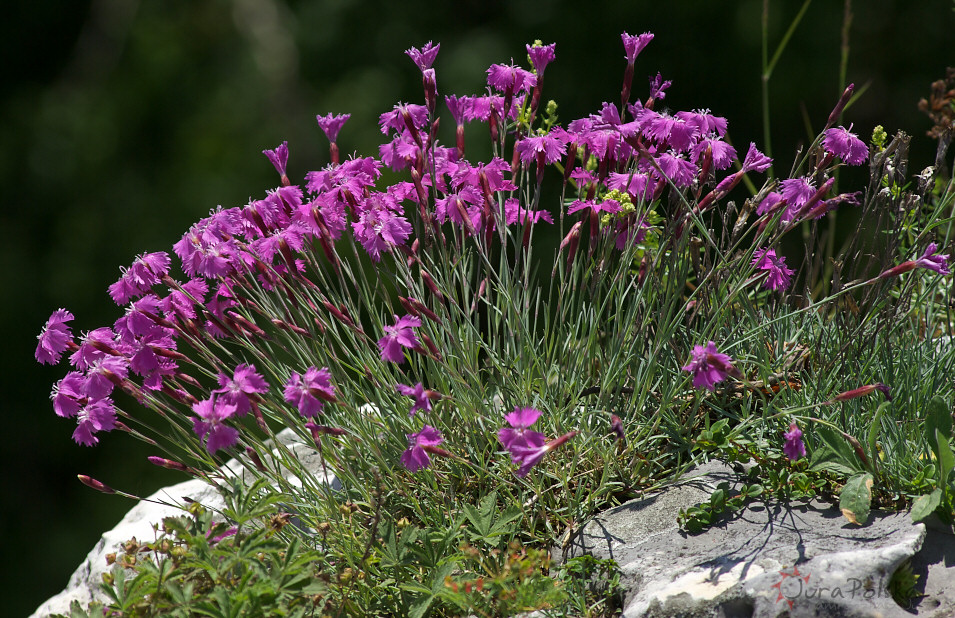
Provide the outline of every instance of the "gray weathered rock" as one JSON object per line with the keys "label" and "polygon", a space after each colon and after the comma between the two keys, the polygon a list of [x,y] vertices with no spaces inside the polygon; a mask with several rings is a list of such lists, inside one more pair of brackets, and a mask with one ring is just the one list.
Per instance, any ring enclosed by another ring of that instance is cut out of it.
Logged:
{"label": "gray weathered rock", "polygon": [[624,617],[686,616],[757,617],[841,616],[892,617],[913,615],[899,608],[887,590],[889,579],[900,564],[911,557],[914,570],[921,575],[919,589],[926,595],[914,610],[914,615],[947,617],[955,616],[955,565],[946,566],[955,559],[955,550],[950,531],[933,530],[930,543],[920,552],[927,535],[925,524],[913,524],[907,513],[872,512],[867,526],[849,525],[836,507],[816,501],[806,504],[757,503],[697,535],[690,535],[677,528],[676,515],[680,510],[706,501],[722,480],[736,485],[737,475],[725,464],[711,462],[679,483],[645,499],[632,501],[600,515],[585,528],[568,553],[568,558],[585,552],[600,558],[612,558],[620,565],[626,591]]}
{"label": "gray weathered rock", "polygon": [[[672,486],[646,498],[626,503],[595,518],[569,548],[567,558],[587,552],[601,558],[614,558],[622,568],[625,591],[625,617],[693,616],[730,618],[823,616],[896,617],[917,615],[944,618],[955,616],[955,539],[950,528],[930,520],[927,525],[912,523],[907,513],[873,512],[866,527],[849,525],[836,507],[819,502],[790,504],[756,503],[696,536],[680,532],[675,520],[679,510],[707,501],[719,482],[737,485],[739,476],[728,466],[712,461]],[[98,594],[98,583],[106,569],[105,555],[130,538],[152,539],[152,525],[167,516],[182,513],[175,507],[142,502],[130,511],[117,527],[106,533],[72,577],[68,588],[42,605],[33,615],[38,618],[68,611],[70,600],[77,599],[84,606]],[[924,595],[908,613],[897,606],[885,589],[896,567],[910,557],[914,572],[921,577],[915,590]],[[214,508],[223,505],[216,491],[201,481],[187,481],[160,491],[150,498],[181,505],[185,496]],[[315,449],[296,443],[289,431],[279,435],[314,478],[323,478]],[[232,461],[229,468],[241,474],[241,467]]]}
{"label": "gray weathered rock", "polygon": [[[220,509],[225,504],[216,489],[200,479],[193,479],[162,489],[135,505],[114,528],[103,535],[71,577],[67,586],[62,592],[43,603],[30,618],[44,618],[53,614],[69,614],[70,603],[76,599],[84,609],[94,599],[102,601],[106,599],[99,589],[103,574],[109,571],[106,561],[106,554],[119,551],[122,543],[134,537],[141,541],[150,541],[156,538],[152,526],[161,522],[164,517],[183,515],[182,507],[187,505],[186,497],[212,509]],[[285,444],[312,478],[320,481],[324,478],[321,463],[314,447],[301,443],[295,434],[287,429],[276,436],[281,443]],[[226,474],[248,474],[234,458],[223,467]],[[299,486],[302,482],[285,468],[282,475],[291,483]],[[329,482],[335,485],[338,481],[330,475]]]}

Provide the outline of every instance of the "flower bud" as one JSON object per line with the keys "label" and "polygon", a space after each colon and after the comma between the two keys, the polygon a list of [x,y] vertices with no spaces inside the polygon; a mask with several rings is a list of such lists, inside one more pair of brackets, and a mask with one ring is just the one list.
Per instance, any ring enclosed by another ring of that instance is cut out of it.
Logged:
{"label": "flower bud", "polygon": [[830,115],[827,121],[825,128],[833,127],[844,110],[846,105],[851,97],[854,89],[854,84],[849,84],[844,91]]}
{"label": "flower bud", "polygon": [[615,437],[615,441],[620,445],[625,444],[625,434],[620,417],[616,415],[611,415],[611,429]]}
{"label": "flower bud", "polygon": [[150,456],[146,459],[154,465],[168,469],[184,472],[189,472],[189,468],[185,465],[176,461],[156,456]]}
{"label": "flower bud", "polygon": [[470,312],[473,313],[476,311],[478,301],[485,295],[488,280],[487,276],[480,282],[478,290],[473,300],[470,308]]}
{"label": "flower bud", "polygon": [[289,331],[302,336],[310,336],[309,331],[293,324],[274,318],[270,321],[278,328]]}
{"label": "flower bud", "polygon": [[316,424],[315,422],[310,421],[305,424],[305,428],[309,429],[312,434],[314,440],[318,443],[320,436],[323,435],[342,436],[348,433],[345,429]]}
{"label": "flower bud", "polygon": [[323,298],[322,303],[324,306],[337,320],[345,325],[350,327],[354,325],[353,320],[337,307],[327,300]]}
{"label": "flower bud", "polygon": [[428,349],[430,353],[435,359],[440,360],[442,359],[442,355],[436,345],[427,334],[423,333],[419,333],[419,336]]}
{"label": "flower bud", "polygon": [[422,72],[422,78],[425,95],[426,103],[428,109],[429,115],[433,115],[436,107],[436,76],[434,68],[428,68]]}
{"label": "flower bud", "polygon": [[438,288],[435,282],[429,273],[423,269],[420,272],[421,277],[425,285],[428,289],[439,301],[444,302],[445,298]]}
{"label": "flower bud", "polygon": [[416,317],[420,317],[415,307],[410,303],[408,298],[400,296],[398,296],[398,300],[407,313]]}
{"label": "flower bud", "polygon": [[[559,251],[563,251],[566,247],[567,251],[567,263],[568,268],[572,262],[577,250],[580,238],[582,221],[576,222],[560,244]],[[555,266],[552,274],[556,274],[556,263]]]}
{"label": "flower bud", "polygon": [[116,491],[103,483],[86,475],[81,474],[76,476],[84,485],[106,494],[115,494]]}
{"label": "flower bud", "polygon": [[265,473],[266,470],[258,454],[255,450],[250,447],[246,447],[246,453],[249,458],[253,463],[259,471]]}
{"label": "flower bud", "polygon": [[848,391],[838,394],[830,403],[840,402],[865,396],[877,391],[881,392],[885,397],[888,402],[892,400],[889,387],[881,383],[876,383],[867,385]]}

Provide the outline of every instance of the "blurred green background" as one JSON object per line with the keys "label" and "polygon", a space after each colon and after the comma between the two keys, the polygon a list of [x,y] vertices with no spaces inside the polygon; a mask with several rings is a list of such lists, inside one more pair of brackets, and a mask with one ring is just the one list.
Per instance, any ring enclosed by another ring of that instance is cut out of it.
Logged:
{"label": "blurred green background", "polygon": [[[150,466],[144,459],[154,451],[118,432],[104,435],[99,448],[79,447],[70,439],[75,423],[54,416],[47,393],[66,368],[36,365],[32,358],[36,335],[51,311],[62,306],[74,311],[76,332],[110,324],[121,315],[105,291],[138,252],[168,250],[189,226],[217,205],[243,205],[277,184],[277,175],[260,152],[288,139],[292,180],[327,163],[327,143],[314,121],[315,114],[352,112],[339,140],[343,153],[378,154],[377,116],[397,101],[422,101],[419,71],[402,51],[430,40],[443,44],[436,65],[439,94],[481,92],[488,64],[513,60],[526,65],[525,42],[557,42],[557,61],[547,69],[544,97],[557,99],[562,122],[597,111],[602,101],[618,101],[624,64],[620,33],[656,32],[656,38],[637,60],[634,95],[646,96],[646,76],[660,71],[674,82],[665,102],[673,109],[709,108],[729,119],[731,139],[743,150],[749,141],[763,142],[760,111],[760,24],[763,1],[592,2],[463,0],[453,3],[274,0],[35,0],[6,6],[2,29],[3,62],[0,66],[0,180],[4,203],[0,211],[0,273],[4,415],[2,515],[4,616],[26,615],[62,587],[105,528],[112,527],[132,503],[82,487],[75,475],[83,472],[119,489],[143,496],[185,477]],[[913,170],[933,162],[935,145],[923,135],[930,125],[915,104],[955,61],[955,17],[952,0],[870,0],[854,2],[848,80],[870,88],[845,117],[867,139],[875,123],[913,133]],[[774,152],[778,171],[789,170],[796,145],[806,141],[803,109],[818,130],[839,96],[838,65],[843,1],[817,0],[812,3],[771,81]],[[770,44],[773,50],[803,2],[770,1]],[[485,138],[485,130],[475,126],[469,132],[472,143]],[[446,125],[445,143],[454,142]]]}

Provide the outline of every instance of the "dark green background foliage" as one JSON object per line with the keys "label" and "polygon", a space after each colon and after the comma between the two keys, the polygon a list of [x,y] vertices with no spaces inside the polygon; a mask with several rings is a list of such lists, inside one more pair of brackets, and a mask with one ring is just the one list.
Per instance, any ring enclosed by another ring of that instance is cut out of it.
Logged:
{"label": "dark green background foliage", "polygon": [[[131,503],[92,492],[75,480],[81,472],[140,496],[184,478],[146,464],[150,449],[117,432],[104,435],[100,448],[86,449],[71,442],[72,422],[55,417],[46,394],[65,369],[34,365],[31,358],[37,333],[52,310],[64,306],[75,313],[78,332],[111,323],[121,314],[105,291],[138,252],[168,250],[190,225],[217,205],[241,206],[278,182],[261,150],[289,140],[292,179],[327,163],[327,147],[313,116],[330,112],[354,114],[339,138],[343,153],[377,154],[377,117],[397,101],[420,102],[420,74],[402,50],[432,40],[443,43],[436,65],[439,93],[473,94],[483,90],[486,66],[511,59],[526,64],[524,44],[537,38],[557,44],[557,61],[547,69],[544,96],[558,100],[562,122],[599,110],[600,102],[618,100],[624,64],[620,32],[654,31],[658,37],[638,59],[633,92],[646,96],[645,76],[660,71],[674,83],[665,102],[674,109],[708,108],[729,119],[731,140],[744,150],[750,140],[762,145],[760,109],[760,1],[598,2],[559,1],[507,2],[468,0],[432,7],[414,2],[267,0],[96,0],[92,2],[37,0],[7,5],[2,23],[0,77],[0,185],[2,189],[0,271],[4,415],[3,553],[4,615],[24,615],[61,588],[103,529],[114,524]],[[955,22],[951,0],[870,0],[856,3],[848,79],[870,89],[846,116],[866,139],[875,123],[916,134],[912,165],[916,170],[933,162],[934,144],[922,136],[928,125],[915,103],[955,60],[951,45]],[[794,147],[807,138],[801,108],[818,130],[839,95],[838,70],[842,1],[817,0],[811,7],[771,80],[773,141],[778,173],[789,169]],[[770,42],[773,49],[803,2],[771,1]],[[485,138],[482,128],[469,131],[471,145]]]}

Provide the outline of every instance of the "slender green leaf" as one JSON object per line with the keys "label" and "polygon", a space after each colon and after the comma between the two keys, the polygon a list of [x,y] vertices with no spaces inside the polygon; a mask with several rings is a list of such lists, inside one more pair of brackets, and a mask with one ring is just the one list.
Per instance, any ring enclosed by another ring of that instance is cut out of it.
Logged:
{"label": "slender green leaf", "polygon": [[942,433],[940,429],[936,429],[935,435],[936,439],[936,453],[939,465],[939,484],[943,486],[947,485],[952,471],[955,466],[955,455],[952,450],[948,437]]}
{"label": "slender green leaf", "polygon": [[929,401],[926,408],[925,423],[925,436],[934,453],[938,454],[938,442],[936,438],[936,430],[948,439],[952,438],[952,418],[950,409],[943,398],[936,396]]}
{"label": "slender green leaf", "polygon": [[878,462],[879,456],[877,450],[877,440],[879,433],[882,429],[881,424],[881,419],[885,410],[891,403],[887,401],[881,403],[877,409],[870,423],[867,433],[867,443],[869,456],[874,465]]}
{"label": "slender green leaf", "polygon": [[[859,467],[846,464],[846,457],[844,453],[840,453],[825,445],[815,448],[812,455],[810,469],[816,472],[829,472],[845,476],[849,476],[861,471]],[[854,462],[854,458],[850,462],[850,464]]]}

